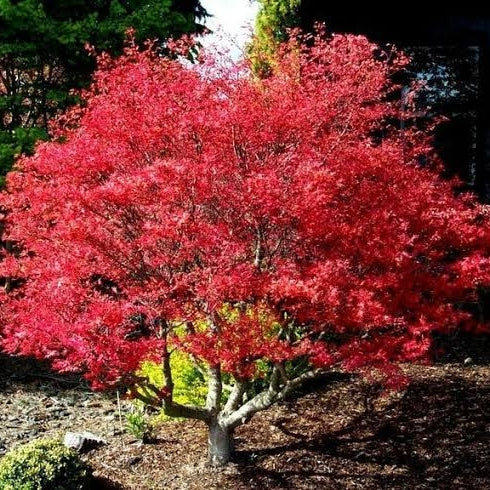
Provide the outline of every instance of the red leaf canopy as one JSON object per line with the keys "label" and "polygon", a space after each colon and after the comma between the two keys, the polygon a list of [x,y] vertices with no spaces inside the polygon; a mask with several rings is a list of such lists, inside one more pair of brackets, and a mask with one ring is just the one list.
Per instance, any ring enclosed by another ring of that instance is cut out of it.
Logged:
{"label": "red leaf canopy", "polygon": [[395,52],[385,53],[362,37],[334,36],[329,42],[318,39],[288,46],[278,61],[273,76],[259,81],[241,65],[224,67],[207,59],[195,67],[129,46],[124,56],[114,61],[103,56],[85,107],[71,112],[58,121],[58,141],[40,144],[34,157],[23,158],[8,179],[8,191],[3,199],[8,212],[8,238],[17,242],[21,251],[3,261],[4,275],[26,278],[26,285],[5,297],[3,338],[6,349],[51,359],[60,370],[83,370],[97,388],[127,381],[142,359],[158,356],[168,343],[238,376],[254,376],[257,360],[283,361],[301,357],[320,367],[338,363],[351,370],[371,366],[389,371],[391,363],[423,357],[429,349],[431,332],[471,323],[462,303],[475,300],[475,286],[489,281],[489,241],[488,212],[468,196],[455,197],[454,182],[445,181],[435,173],[426,137],[407,121],[400,132],[398,120],[412,117],[400,111],[392,74],[402,69],[407,60]]}

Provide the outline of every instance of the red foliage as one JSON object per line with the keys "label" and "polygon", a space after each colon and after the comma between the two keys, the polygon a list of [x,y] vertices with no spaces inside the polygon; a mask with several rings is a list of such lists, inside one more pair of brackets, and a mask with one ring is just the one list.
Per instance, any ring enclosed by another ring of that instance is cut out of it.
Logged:
{"label": "red foliage", "polygon": [[5,297],[3,341],[6,350],[52,359],[57,370],[83,370],[96,388],[129,381],[141,359],[160,355],[167,342],[238,376],[252,376],[257,359],[278,362],[305,356],[316,366],[339,364],[352,371],[373,367],[392,376],[396,362],[423,358],[428,352],[432,332],[470,323],[470,316],[461,305],[474,299],[476,285],[490,281],[488,213],[469,196],[454,197],[454,182],[445,181],[434,172],[427,140],[407,123],[401,133],[393,122],[410,114],[400,114],[391,75],[407,62],[397,53],[383,54],[363,37],[334,36],[330,42],[317,41],[285,51],[274,75],[258,81],[241,66],[223,68],[205,60],[197,68],[129,47],[120,60],[102,58],[85,108],[72,111],[59,122],[57,142],[39,144],[35,156],[22,159],[8,179],[8,193],[2,198],[8,211],[8,239],[20,242],[23,251],[3,262],[3,273],[26,278],[26,285]]}

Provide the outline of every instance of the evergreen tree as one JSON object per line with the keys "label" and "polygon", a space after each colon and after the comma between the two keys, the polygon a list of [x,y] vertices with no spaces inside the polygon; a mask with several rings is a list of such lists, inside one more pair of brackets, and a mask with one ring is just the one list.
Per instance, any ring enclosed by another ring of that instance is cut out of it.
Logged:
{"label": "evergreen tree", "polygon": [[20,0],[0,0],[0,175],[4,175],[11,167],[16,154],[32,152],[36,139],[47,138],[48,122],[50,118],[78,100],[71,90],[86,87],[96,64],[84,46],[87,42],[99,50],[104,50],[114,55],[121,54],[126,28],[135,27],[138,41],[149,39],[162,39],[202,30],[197,21],[207,14],[198,1],[144,0]]}
{"label": "evergreen tree", "polygon": [[296,26],[298,23],[297,10],[301,4],[301,0],[259,0],[260,8],[258,12],[255,24],[255,35],[250,48],[250,54],[253,61],[254,70],[259,74],[263,76],[267,75],[274,63],[275,54],[280,43],[286,40],[287,36],[287,28]]}

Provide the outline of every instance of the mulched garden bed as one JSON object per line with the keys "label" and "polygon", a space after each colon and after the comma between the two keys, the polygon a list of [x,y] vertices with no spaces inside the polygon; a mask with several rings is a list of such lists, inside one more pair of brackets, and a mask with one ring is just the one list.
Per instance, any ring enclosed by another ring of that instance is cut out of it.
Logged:
{"label": "mulched garden bed", "polygon": [[152,489],[332,489],[341,488],[384,489],[485,489],[490,488],[490,382],[489,343],[487,338],[466,345],[464,339],[456,339],[448,354],[432,366],[410,366],[405,369],[413,381],[404,392],[384,394],[380,389],[352,376],[335,374],[308,388],[299,396],[255,416],[249,424],[237,430],[236,453],[233,462],[224,469],[215,469],[205,466],[206,428],[201,423],[192,421],[164,423],[159,429],[155,443],[142,445],[125,431],[119,415],[128,410],[128,402],[117,403],[116,395],[93,394],[79,378],[56,375],[34,361],[0,357],[0,454],[19,444],[39,437],[61,435],[66,431],[90,431],[107,439],[107,444],[84,455],[99,478],[98,488],[147,490]]}

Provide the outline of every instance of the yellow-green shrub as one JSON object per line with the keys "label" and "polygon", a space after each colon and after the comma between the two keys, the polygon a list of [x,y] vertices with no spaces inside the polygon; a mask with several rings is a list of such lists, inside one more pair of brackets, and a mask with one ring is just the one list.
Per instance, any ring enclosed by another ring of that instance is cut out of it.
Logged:
{"label": "yellow-green shrub", "polygon": [[88,488],[89,469],[87,464],[80,459],[78,453],[64,446],[61,441],[54,439],[39,439],[13,449],[0,460],[0,489],[5,490],[80,490]]}
{"label": "yellow-green shrub", "polygon": [[[206,400],[207,386],[205,378],[203,374],[189,356],[183,352],[173,351],[170,362],[173,376],[174,388],[173,397],[176,402],[185,404],[204,405]],[[140,372],[142,376],[147,377],[152,384],[159,388],[163,388],[163,375],[161,365],[151,361],[147,361],[142,364]]]}

